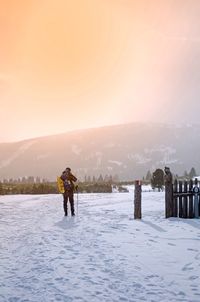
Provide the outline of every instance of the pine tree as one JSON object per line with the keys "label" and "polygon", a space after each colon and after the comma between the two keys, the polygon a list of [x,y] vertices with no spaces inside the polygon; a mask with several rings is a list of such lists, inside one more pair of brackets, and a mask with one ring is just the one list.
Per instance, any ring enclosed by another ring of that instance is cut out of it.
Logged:
{"label": "pine tree", "polygon": [[197,174],[194,167],[192,167],[189,173],[189,176],[191,179],[195,177],[196,175],[197,177]]}
{"label": "pine tree", "polygon": [[103,177],[101,173],[98,179],[98,182],[101,182],[99,183],[103,182]]}
{"label": "pine tree", "polygon": [[164,185],[164,173],[162,169],[157,169],[155,170],[157,171],[153,172],[151,181],[151,185],[153,189],[158,188],[159,192],[161,188],[162,189]]}
{"label": "pine tree", "polygon": [[151,180],[152,176],[150,171],[149,169],[146,175],[146,180],[149,181]]}

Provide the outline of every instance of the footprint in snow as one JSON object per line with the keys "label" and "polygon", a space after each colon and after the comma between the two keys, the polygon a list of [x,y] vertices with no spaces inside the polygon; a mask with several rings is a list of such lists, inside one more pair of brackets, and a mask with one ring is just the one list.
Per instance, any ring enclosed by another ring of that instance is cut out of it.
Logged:
{"label": "footprint in snow", "polygon": [[171,246],[176,246],[176,244],[170,243],[167,244]]}
{"label": "footprint in snow", "polygon": [[[195,280],[199,278],[198,276],[192,275],[194,276],[190,276],[189,279],[190,280]],[[193,285],[190,287],[194,287],[194,285]]]}
{"label": "footprint in snow", "polygon": [[182,269],[182,271],[189,271],[195,269],[191,266],[192,264],[193,263],[189,263],[185,265]]}
{"label": "footprint in snow", "polygon": [[195,260],[199,260],[200,258],[200,253],[197,253],[196,257],[195,255]]}
{"label": "footprint in snow", "polygon": [[158,242],[152,239],[147,240],[151,242],[157,243]]}
{"label": "footprint in snow", "polygon": [[189,248],[186,250],[191,251],[198,252],[198,250],[197,249]]}

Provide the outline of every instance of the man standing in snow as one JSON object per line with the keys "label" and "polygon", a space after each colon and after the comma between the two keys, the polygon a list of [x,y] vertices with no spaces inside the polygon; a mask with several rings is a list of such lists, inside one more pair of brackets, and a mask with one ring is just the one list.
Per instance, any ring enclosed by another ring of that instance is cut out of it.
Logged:
{"label": "man standing in snow", "polygon": [[71,173],[71,169],[68,167],[63,172],[61,176],[61,180],[62,179],[64,183],[64,187],[65,191],[63,195],[64,197],[63,204],[65,215],[66,217],[68,214],[68,206],[67,208],[68,199],[69,199],[71,211],[71,215],[74,216],[75,216],[74,202],[74,192],[75,186],[73,182],[76,182],[77,180],[77,178]]}

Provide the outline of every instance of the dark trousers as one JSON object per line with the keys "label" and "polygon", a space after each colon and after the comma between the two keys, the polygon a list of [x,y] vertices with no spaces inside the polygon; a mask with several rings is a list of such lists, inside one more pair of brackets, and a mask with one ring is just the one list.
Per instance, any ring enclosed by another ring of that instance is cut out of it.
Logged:
{"label": "dark trousers", "polygon": [[70,203],[71,212],[72,217],[73,216],[75,215],[74,204],[74,198],[73,191],[65,191],[65,193],[63,195],[64,199],[63,202],[63,206],[65,214],[66,215],[68,215],[68,199]]}

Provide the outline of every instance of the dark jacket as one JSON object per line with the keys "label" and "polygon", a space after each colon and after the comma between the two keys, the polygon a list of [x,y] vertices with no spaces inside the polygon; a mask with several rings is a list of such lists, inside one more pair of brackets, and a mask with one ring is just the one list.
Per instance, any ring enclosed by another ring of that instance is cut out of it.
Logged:
{"label": "dark jacket", "polygon": [[62,181],[63,179],[65,191],[69,191],[73,192],[75,187],[73,182],[76,182],[77,180],[77,178],[70,172],[68,172],[64,171],[61,176]]}

